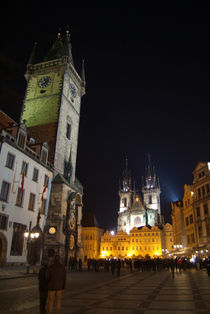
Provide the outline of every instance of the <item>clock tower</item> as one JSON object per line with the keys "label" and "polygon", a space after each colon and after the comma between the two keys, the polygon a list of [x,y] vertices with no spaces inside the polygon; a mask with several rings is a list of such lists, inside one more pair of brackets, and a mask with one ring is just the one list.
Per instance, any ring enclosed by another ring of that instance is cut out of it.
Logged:
{"label": "clock tower", "polygon": [[29,134],[32,139],[32,148],[35,148],[36,142],[47,142],[49,146],[49,151],[48,160],[51,164],[54,170],[54,176],[52,182],[49,206],[47,214],[44,235],[44,248],[43,255],[49,258],[58,253],[67,265],[69,258],[82,258],[82,240],[81,236],[82,202],[83,188],[76,177],[76,165],[80,112],[81,99],[85,92],[85,84],[84,63],[82,63],[80,76],[75,69],[71,50],[70,35],[68,29],[65,35],[58,34],[58,36],[45,58],[39,62],[36,61],[36,44],[29,60],[25,76],[27,81],[27,87],[21,115],[21,121],[25,121]]}
{"label": "clock tower", "polygon": [[71,179],[74,183],[75,176],[77,149],[79,125],[81,98],[85,93],[84,62],[82,65],[81,75],[78,74],[74,66],[71,49],[70,36],[69,31],[63,36],[59,33],[55,42],[42,62],[35,63],[36,47],[34,49],[28,63],[25,76],[27,80],[27,87],[21,117],[21,121],[25,120],[31,136],[40,142],[46,141],[49,146],[49,154],[48,159],[53,165],[56,172],[65,175],[70,161],[72,166],[71,171]]}

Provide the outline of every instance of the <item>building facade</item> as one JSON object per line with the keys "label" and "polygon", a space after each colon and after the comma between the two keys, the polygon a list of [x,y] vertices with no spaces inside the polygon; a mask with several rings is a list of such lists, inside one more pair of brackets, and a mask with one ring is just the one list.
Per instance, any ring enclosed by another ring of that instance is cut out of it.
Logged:
{"label": "building facade", "polygon": [[144,226],[140,228],[133,227],[129,234],[121,230],[115,235],[110,234],[108,231],[101,237],[101,257],[104,258],[147,258],[145,257],[156,258],[162,255],[162,250],[161,229],[157,226],[150,227]]}
{"label": "building facade", "polygon": [[197,236],[197,249],[204,250],[210,252],[210,162],[199,162],[193,172],[193,176],[194,175],[192,188],[193,190],[193,207],[195,223],[195,227]]}
{"label": "building facade", "polygon": [[[35,160],[43,162],[46,160],[52,165],[51,185],[51,189],[47,206],[49,204],[43,233],[44,246],[43,255],[48,258],[52,257],[56,254],[60,254],[62,259],[67,263],[70,256],[79,258],[83,255],[81,219],[82,219],[82,204],[83,188],[76,176],[76,164],[78,140],[80,113],[81,99],[85,92],[85,83],[84,62],[81,66],[81,74],[79,75],[75,68],[71,50],[70,35],[68,29],[64,35],[58,34],[58,36],[45,58],[38,60],[35,46],[27,65],[26,76],[27,83],[21,116],[21,125],[25,125],[28,131],[28,136],[30,139],[30,149],[34,152]],[[4,198],[9,188],[3,183],[2,197]],[[30,184],[34,187],[31,192],[35,193],[34,189],[42,189],[36,184]],[[24,218],[19,215],[19,224],[22,220],[26,230]],[[16,140],[22,144],[20,137]],[[38,143],[43,143],[40,149]],[[40,182],[43,185],[44,176]],[[4,216],[0,221],[5,221]],[[29,190],[24,196],[28,196]],[[41,173],[40,167],[37,172]],[[21,158],[26,159],[23,155]]]}
{"label": "building facade", "polygon": [[26,262],[27,256],[27,241],[24,237],[24,233],[37,225],[37,218],[40,212],[39,225],[42,231],[46,221],[49,198],[53,173],[52,165],[48,161],[48,147],[46,143],[37,144],[31,143],[28,137],[28,132],[25,124],[19,125],[1,111],[0,114],[0,181],[0,264],[5,264],[22,263]]}

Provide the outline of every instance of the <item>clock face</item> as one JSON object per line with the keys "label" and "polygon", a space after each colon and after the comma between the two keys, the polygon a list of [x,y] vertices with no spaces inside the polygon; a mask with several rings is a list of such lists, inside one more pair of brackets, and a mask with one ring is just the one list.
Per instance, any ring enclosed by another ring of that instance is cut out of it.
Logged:
{"label": "clock face", "polygon": [[56,228],[54,227],[49,227],[49,234],[55,234],[56,232]]}
{"label": "clock face", "polygon": [[74,240],[74,235],[71,234],[70,237],[70,249],[72,250],[74,248],[75,238]]}
{"label": "clock face", "polygon": [[48,86],[50,84],[51,80],[50,76],[45,76],[43,77],[39,80],[38,85],[40,88],[44,88]]}
{"label": "clock face", "polygon": [[75,99],[76,95],[76,88],[71,82],[70,86],[70,90],[72,97],[74,97]]}
{"label": "clock face", "polygon": [[76,225],[76,220],[74,212],[72,211],[70,214],[70,219],[69,226],[70,224],[70,229],[74,230]]}

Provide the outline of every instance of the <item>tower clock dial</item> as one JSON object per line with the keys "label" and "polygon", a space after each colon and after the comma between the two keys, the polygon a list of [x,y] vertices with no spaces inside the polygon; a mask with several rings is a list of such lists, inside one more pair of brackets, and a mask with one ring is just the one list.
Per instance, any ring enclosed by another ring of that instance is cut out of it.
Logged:
{"label": "tower clock dial", "polygon": [[38,82],[38,86],[41,88],[44,88],[48,86],[50,84],[51,80],[50,76],[46,76],[42,77]]}

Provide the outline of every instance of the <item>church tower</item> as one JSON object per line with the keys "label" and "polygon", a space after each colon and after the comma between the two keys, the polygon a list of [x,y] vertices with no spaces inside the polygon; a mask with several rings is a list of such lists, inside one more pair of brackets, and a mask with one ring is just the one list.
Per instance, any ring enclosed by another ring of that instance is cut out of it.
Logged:
{"label": "church tower", "polygon": [[[160,204],[160,194],[161,192],[159,182],[159,178],[157,178],[154,168],[151,163],[150,154],[148,157],[148,163],[146,167],[146,173],[145,182],[143,179],[143,188],[142,186],[143,197],[144,203],[148,211],[148,224],[149,224],[153,225],[158,223],[158,215],[160,216],[161,215]],[[155,218],[151,213],[150,215],[150,211],[156,213]],[[154,218],[156,220],[153,222]]]}
{"label": "church tower", "polygon": [[85,94],[85,87],[84,64],[82,64],[81,77],[77,72],[74,65],[71,49],[70,34],[67,29],[65,36],[58,33],[58,37],[45,58],[39,63],[36,62],[36,44],[29,60],[25,76],[27,80],[27,85],[21,118],[21,122],[25,120],[31,136],[40,142],[46,141],[49,146],[49,154],[48,159],[53,165],[56,172],[61,174],[66,177],[71,176],[71,181],[74,182],[75,176],[80,112],[81,97]]}
{"label": "church tower", "polygon": [[132,200],[132,194],[131,179],[131,175],[129,170],[128,169],[128,161],[126,157],[126,166],[123,175],[122,187],[121,185],[119,189],[120,203],[120,208],[119,212],[123,212],[131,208]]}

